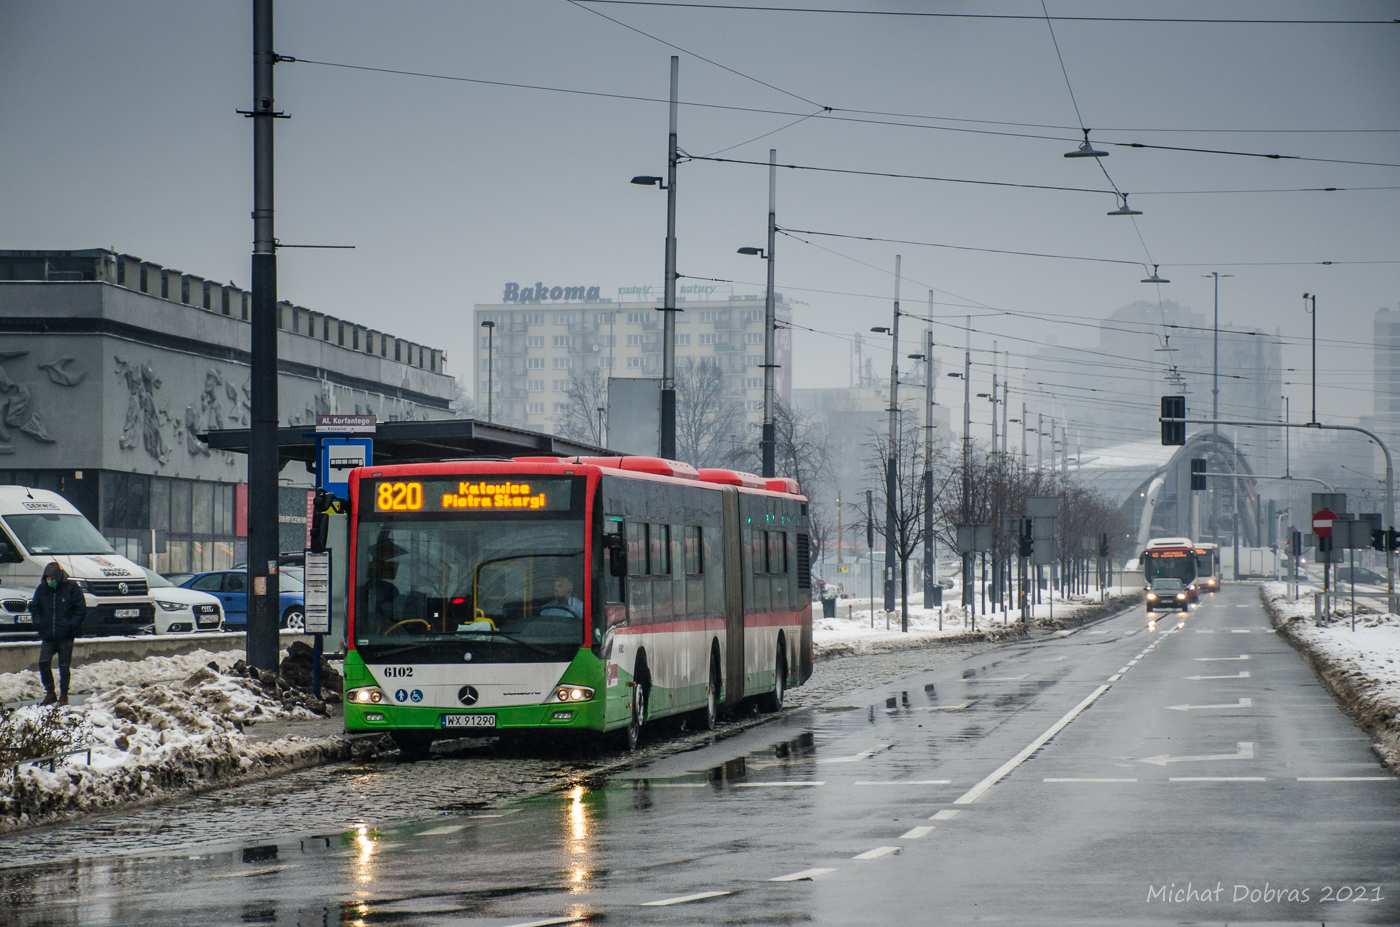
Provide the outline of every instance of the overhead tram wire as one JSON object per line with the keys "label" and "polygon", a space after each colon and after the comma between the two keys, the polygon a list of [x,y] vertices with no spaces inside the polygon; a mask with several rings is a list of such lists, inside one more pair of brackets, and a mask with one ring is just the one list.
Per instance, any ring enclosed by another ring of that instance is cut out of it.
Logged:
{"label": "overhead tram wire", "polygon": [[[656,97],[530,84],[347,63],[279,55],[278,62],[307,64],[315,66],[445,81],[597,98],[669,105],[669,99]],[[1016,138],[1072,144],[1080,139],[1040,134],[1011,132],[953,126],[943,126],[898,122],[855,116],[844,116],[839,113],[862,111],[835,108],[815,115],[818,121],[825,121]],[[811,118],[814,114],[785,110],[680,100],[679,106],[762,115]],[[1338,159],[1326,159],[1287,155],[1271,155],[1180,147],[1168,150],[1191,151],[1312,162],[1369,166],[1400,167],[1396,164]],[[1100,139],[1097,143],[1125,147],[1166,147],[1127,143],[1107,142]]]}
{"label": "overhead tram wire", "polygon": [[[629,6],[772,13],[822,14],[848,16],[876,16],[912,18],[1027,21],[1041,21],[1047,17],[1023,14],[1001,14],[839,9],[807,7],[785,7],[730,3],[704,3],[681,0],[585,0],[590,3]],[[1076,22],[1109,22],[1155,24],[1249,25],[1393,25],[1400,20],[1238,19],[1231,18],[1074,16],[1059,15],[1052,17],[1055,21]]]}

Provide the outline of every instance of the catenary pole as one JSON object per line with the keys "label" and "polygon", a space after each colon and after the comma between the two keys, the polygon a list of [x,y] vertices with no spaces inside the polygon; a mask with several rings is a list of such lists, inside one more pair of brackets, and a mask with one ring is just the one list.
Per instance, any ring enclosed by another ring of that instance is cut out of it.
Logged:
{"label": "catenary pole", "polygon": [[764,405],[761,444],[762,475],[766,478],[775,477],[775,337],[776,326],[775,309],[775,276],[774,253],[776,234],[775,202],[776,170],[776,149],[770,149],[767,257],[767,285],[765,306],[764,353]]}
{"label": "catenary pole", "polygon": [[[972,454],[970,412],[970,316],[966,317],[965,332],[964,399],[961,514],[963,525],[971,524],[971,472]],[[971,609],[974,603],[973,586],[973,564],[972,553],[964,551],[962,557],[963,605]]]}
{"label": "catenary pole", "polygon": [[[887,613],[894,610],[896,594],[895,570],[897,561],[896,506],[898,479],[899,431],[898,378],[900,301],[901,255],[895,255],[895,286],[893,316],[891,332],[892,342],[892,355],[889,394],[886,481],[886,540],[885,563],[884,606]],[[907,631],[907,614],[901,630]]]}
{"label": "catenary pole", "polygon": [[666,459],[674,459],[676,454],[675,332],[677,262],[676,221],[676,180],[678,156],[677,128],[678,120],[678,80],[679,56],[671,56],[667,196],[667,226],[663,314],[663,370],[661,400],[660,456]]}
{"label": "catenary pole", "polygon": [[[924,499],[924,567],[923,575],[924,609],[930,608],[934,600],[937,580],[935,555],[933,549],[934,518],[933,513],[933,483],[932,460],[934,423],[935,371],[932,330],[930,326],[925,329],[924,349],[926,382],[923,467],[922,484]],[[929,290],[930,319],[933,311],[933,291]]]}
{"label": "catenary pole", "polygon": [[274,230],[274,121],[278,116],[274,101],[273,0],[253,0],[253,104],[251,112],[254,133],[254,244],[251,262],[252,288],[250,327],[250,436],[248,466],[248,562],[249,610],[245,643],[247,663],[263,671],[276,671],[278,664],[279,585],[276,570],[279,545],[278,473],[277,292],[276,240]]}

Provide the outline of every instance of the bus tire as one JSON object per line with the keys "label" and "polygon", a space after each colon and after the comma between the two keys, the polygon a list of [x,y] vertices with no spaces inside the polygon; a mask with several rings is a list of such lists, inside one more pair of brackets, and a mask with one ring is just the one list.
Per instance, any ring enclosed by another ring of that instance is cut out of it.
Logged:
{"label": "bus tire", "polygon": [[705,711],[705,725],[707,730],[714,731],[717,726],[722,682],[717,651],[712,649],[710,660],[707,700]]}
{"label": "bus tire", "polygon": [[773,691],[762,695],[759,699],[759,705],[762,710],[768,712],[774,712],[781,711],[784,706],[787,669],[786,650],[783,639],[779,637],[775,666],[775,687]]}
{"label": "bus tire", "polygon": [[419,730],[400,730],[391,732],[391,736],[398,747],[403,760],[410,762],[424,760],[429,758],[431,746],[435,737],[434,732]]}
{"label": "bus tire", "polygon": [[626,742],[628,752],[637,750],[641,740],[642,731],[645,721],[650,684],[644,654],[638,657],[634,672],[631,712],[626,730]]}

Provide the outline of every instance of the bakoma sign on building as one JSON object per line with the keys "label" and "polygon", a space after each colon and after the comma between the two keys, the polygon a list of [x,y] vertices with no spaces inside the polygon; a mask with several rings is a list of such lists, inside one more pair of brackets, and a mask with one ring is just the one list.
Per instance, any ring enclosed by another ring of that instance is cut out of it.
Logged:
{"label": "bakoma sign on building", "polygon": [[[503,302],[534,303],[546,301],[562,301],[579,300],[587,302],[599,301],[601,288],[597,286],[550,287],[538,282],[532,286],[522,286],[514,281],[504,284]],[[703,295],[708,296],[716,291],[717,287],[713,285],[684,285],[677,288],[680,294]],[[641,286],[627,286],[617,288],[617,296],[652,296],[652,285]]]}
{"label": "bakoma sign on building", "polygon": [[517,282],[507,282],[504,288],[503,302],[541,302],[547,300],[570,300],[599,301],[601,291],[599,286],[585,287],[581,286],[569,287],[549,287],[537,282],[533,287],[529,286],[521,287]]}

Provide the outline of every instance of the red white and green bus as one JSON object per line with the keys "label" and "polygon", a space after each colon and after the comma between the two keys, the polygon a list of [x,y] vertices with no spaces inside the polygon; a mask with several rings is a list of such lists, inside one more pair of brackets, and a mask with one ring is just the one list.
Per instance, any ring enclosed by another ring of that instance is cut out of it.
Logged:
{"label": "red white and green bus", "polygon": [[425,756],[435,739],[520,730],[622,732],[633,749],[647,721],[694,711],[711,728],[719,710],[752,698],[768,709],[781,708],[786,690],[811,675],[810,559],[806,499],[794,480],[761,478],[733,470],[702,469],[650,456],[434,463],[363,468],[352,472],[350,557],[354,563],[345,665],[345,727],[348,732],[387,731],[407,756]]}

